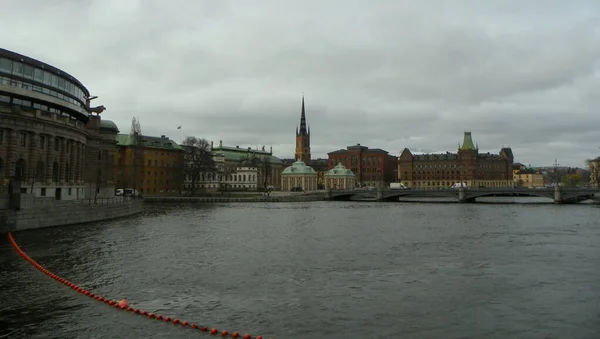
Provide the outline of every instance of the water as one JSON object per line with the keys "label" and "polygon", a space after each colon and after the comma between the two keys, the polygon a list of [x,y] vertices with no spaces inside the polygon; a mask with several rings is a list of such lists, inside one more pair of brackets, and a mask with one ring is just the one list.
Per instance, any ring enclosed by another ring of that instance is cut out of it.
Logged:
{"label": "water", "polygon": [[[14,238],[30,256],[52,271],[100,295],[116,299],[126,298],[136,307],[215,327],[280,338],[596,338],[600,337],[600,208],[594,206],[380,203],[316,202],[308,203],[254,203],[156,207],[139,217],[102,223],[19,232]],[[15,253],[4,236],[0,241],[0,338],[206,338],[210,335],[120,311],[78,294],[37,271]]]}

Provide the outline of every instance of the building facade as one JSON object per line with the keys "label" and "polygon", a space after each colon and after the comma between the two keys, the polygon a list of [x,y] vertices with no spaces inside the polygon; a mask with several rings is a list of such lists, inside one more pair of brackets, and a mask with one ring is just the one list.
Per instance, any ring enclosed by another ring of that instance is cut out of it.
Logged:
{"label": "building facade", "polygon": [[408,187],[421,188],[448,188],[456,183],[464,183],[469,187],[510,187],[514,186],[513,175],[513,154],[511,148],[502,148],[498,154],[479,153],[478,147],[473,144],[471,132],[464,132],[463,144],[459,146],[457,153],[425,154],[418,155],[412,154],[408,147],[404,149],[398,161],[398,170],[399,181]]}
{"label": "building facade", "polygon": [[180,194],[184,181],[184,151],[177,143],[164,135],[159,137],[143,135],[139,135],[135,134],[117,134],[117,151],[113,159],[114,170],[117,178],[116,183],[118,188],[130,188],[135,189],[146,196],[164,196]]}
{"label": "building facade", "polygon": [[238,168],[243,167],[242,163],[247,160],[250,161],[257,170],[257,189],[261,190],[266,189],[281,190],[281,174],[283,170],[283,162],[272,154],[272,148],[267,152],[264,146],[260,149],[253,149],[249,147],[245,148],[238,146],[232,147],[228,146],[224,146],[221,139],[219,145],[212,148],[214,154],[221,154],[224,158],[224,165],[221,174],[221,182],[230,187],[234,187],[239,184]]}
{"label": "building facade", "polygon": [[18,180],[21,184],[21,192],[60,200],[93,197],[114,196],[114,177],[113,168],[110,158],[116,147],[115,137],[118,132],[115,124],[108,120],[101,119],[100,114],[105,110],[104,106],[90,107],[90,101],[97,97],[91,97],[88,89],[78,80],[64,71],[32,58],[0,48],[0,174],[5,184],[7,180]]}
{"label": "building facade", "polygon": [[305,107],[304,96],[302,98],[300,125],[296,129],[296,136],[295,161],[301,161],[307,164],[311,164],[310,134],[310,128],[307,124],[306,119]]}
{"label": "building facade", "polygon": [[298,160],[293,164],[283,170],[281,177],[281,186],[283,191],[289,191],[301,189],[303,191],[312,191],[317,189],[317,174],[312,168],[308,166],[302,161]]}
{"label": "building facade", "polygon": [[385,150],[377,148],[373,149],[358,144],[340,150],[328,153],[329,163],[329,170],[341,163],[346,168],[350,169],[355,174],[357,182],[361,186],[380,187],[384,187],[397,180],[397,158],[391,155]]}
{"label": "building facade", "polygon": [[523,187],[536,188],[545,186],[543,173],[539,170],[534,169],[525,167],[521,163],[517,166],[513,165],[513,179],[515,187]]}
{"label": "building facade", "polygon": [[597,157],[597,158],[587,161],[588,165],[588,168],[590,172],[590,184],[591,186],[596,188],[600,188],[600,157]]}
{"label": "building facade", "polygon": [[333,168],[329,170],[325,175],[325,185],[327,189],[351,189],[355,188],[357,183],[356,178],[354,174],[351,170],[347,169],[340,163]]}

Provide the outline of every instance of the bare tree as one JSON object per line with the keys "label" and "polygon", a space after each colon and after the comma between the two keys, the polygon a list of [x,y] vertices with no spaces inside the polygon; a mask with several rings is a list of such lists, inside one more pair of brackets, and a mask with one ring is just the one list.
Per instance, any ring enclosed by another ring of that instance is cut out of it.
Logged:
{"label": "bare tree", "polygon": [[135,200],[138,181],[138,173],[143,167],[143,159],[141,154],[142,138],[142,133],[141,126],[139,120],[135,117],[133,117],[131,126],[130,135],[131,141],[132,163],[132,169],[131,176],[133,193],[133,197]]}
{"label": "bare tree", "polygon": [[214,160],[210,144],[206,139],[189,136],[184,139],[182,144],[185,150],[185,175],[191,179],[191,195],[195,195],[196,187],[197,183],[203,173],[211,173],[216,171],[216,165]]}
{"label": "bare tree", "polygon": [[268,188],[269,184],[269,180],[272,173],[272,169],[269,157],[265,156],[263,157],[254,157],[250,160],[252,163],[260,172],[259,178],[262,179],[262,185],[263,186],[259,187],[269,194],[271,192]]}

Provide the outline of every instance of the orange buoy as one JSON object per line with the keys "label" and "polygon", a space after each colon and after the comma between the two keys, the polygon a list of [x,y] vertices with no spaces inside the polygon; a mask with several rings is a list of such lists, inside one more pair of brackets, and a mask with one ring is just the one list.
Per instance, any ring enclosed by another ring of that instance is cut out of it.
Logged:
{"label": "orange buoy", "polygon": [[126,299],[122,299],[118,302],[118,306],[121,308],[126,308],[128,305],[128,303]]}

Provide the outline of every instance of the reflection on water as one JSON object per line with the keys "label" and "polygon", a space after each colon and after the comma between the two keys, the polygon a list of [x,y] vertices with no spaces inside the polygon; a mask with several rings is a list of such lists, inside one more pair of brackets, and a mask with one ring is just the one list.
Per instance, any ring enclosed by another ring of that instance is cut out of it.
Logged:
{"label": "reflection on water", "polygon": [[[595,338],[599,332],[600,260],[600,208],[591,206],[450,204],[317,202],[296,204],[276,203],[154,206],[143,216],[109,222],[20,232],[14,238],[30,256],[54,272],[98,294],[115,299],[126,298],[137,307],[220,328],[283,338],[377,338],[387,337],[442,338],[474,337],[479,338]],[[37,271],[15,253],[5,238],[0,239],[0,338],[198,338],[198,333],[111,309],[105,305],[73,292]]]}

